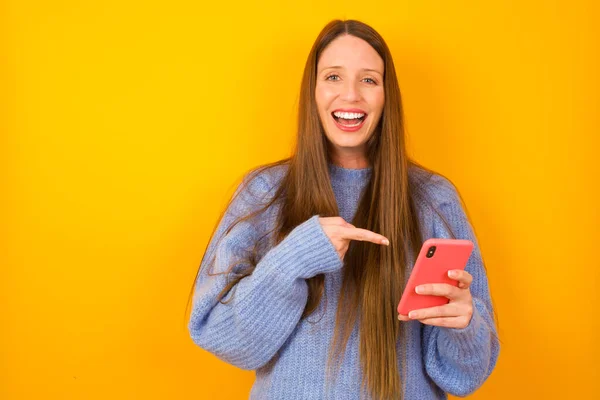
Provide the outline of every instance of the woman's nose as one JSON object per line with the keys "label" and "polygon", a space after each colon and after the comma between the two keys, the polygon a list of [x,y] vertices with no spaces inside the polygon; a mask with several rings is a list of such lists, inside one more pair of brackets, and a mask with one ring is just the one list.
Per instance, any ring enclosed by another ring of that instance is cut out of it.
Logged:
{"label": "woman's nose", "polygon": [[357,83],[349,82],[344,85],[343,86],[341,96],[343,100],[348,101],[356,101],[360,99],[360,93],[359,89],[356,84]]}

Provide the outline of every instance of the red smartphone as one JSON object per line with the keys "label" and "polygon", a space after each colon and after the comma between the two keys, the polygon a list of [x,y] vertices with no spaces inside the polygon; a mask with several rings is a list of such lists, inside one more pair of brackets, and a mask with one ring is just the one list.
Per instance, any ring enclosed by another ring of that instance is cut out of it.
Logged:
{"label": "red smartphone", "polygon": [[448,277],[448,271],[456,269],[464,269],[471,254],[474,246],[473,242],[469,240],[455,239],[446,239],[434,238],[425,240],[421,249],[398,306],[398,313],[402,315],[408,315],[409,311],[425,308],[433,307],[443,305],[448,303],[449,299],[441,296],[425,295],[420,295],[415,292],[415,288],[421,284],[436,283],[446,283],[455,286],[459,285],[457,281]]}

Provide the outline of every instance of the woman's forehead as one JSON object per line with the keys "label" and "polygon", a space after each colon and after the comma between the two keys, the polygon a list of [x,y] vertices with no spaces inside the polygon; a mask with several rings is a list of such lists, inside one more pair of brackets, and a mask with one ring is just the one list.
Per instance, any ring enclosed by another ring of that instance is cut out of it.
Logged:
{"label": "woman's forehead", "polygon": [[375,71],[383,74],[384,62],[375,49],[367,42],[362,39],[349,35],[344,35],[333,40],[321,53],[318,63],[318,69],[322,70],[327,68]]}

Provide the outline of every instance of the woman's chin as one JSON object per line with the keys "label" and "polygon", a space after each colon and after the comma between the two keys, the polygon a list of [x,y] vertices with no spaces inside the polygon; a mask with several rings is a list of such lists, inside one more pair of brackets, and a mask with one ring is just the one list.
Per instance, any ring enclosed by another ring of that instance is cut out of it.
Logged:
{"label": "woman's chin", "polygon": [[341,135],[337,134],[334,136],[328,138],[332,145],[336,148],[341,148],[350,150],[354,148],[358,149],[364,147],[366,140],[362,135],[352,134],[343,134]]}

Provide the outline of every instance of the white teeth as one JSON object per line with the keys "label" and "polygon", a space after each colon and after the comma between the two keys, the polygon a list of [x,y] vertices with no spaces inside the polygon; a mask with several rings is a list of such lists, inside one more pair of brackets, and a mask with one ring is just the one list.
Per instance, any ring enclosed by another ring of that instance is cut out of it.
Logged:
{"label": "white teeth", "polygon": [[358,113],[340,112],[339,111],[333,113],[336,117],[350,120],[353,119],[361,118],[366,115],[363,113]]}

